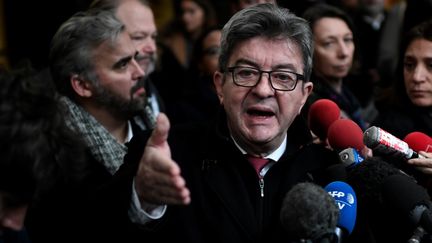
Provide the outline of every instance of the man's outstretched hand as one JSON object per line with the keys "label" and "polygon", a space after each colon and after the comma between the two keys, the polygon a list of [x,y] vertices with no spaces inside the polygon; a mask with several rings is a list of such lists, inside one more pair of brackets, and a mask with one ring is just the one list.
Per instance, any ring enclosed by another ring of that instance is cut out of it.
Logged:
{"label": "man's outstretched hand", "polygon": [[166,114],[160,113],[157,118],[156,125],[145,147],[144,152],[141,158],[138,170],[135,179],[135,185],[138,196],[141,202],[159,205],[168,204],[181,204],[185,205],[190,203],[190,193],[186,186],[186,184],[180,173],[180,169],[177,163],[171,159],[171,153],[169,145],[167,141],[170,124]]}

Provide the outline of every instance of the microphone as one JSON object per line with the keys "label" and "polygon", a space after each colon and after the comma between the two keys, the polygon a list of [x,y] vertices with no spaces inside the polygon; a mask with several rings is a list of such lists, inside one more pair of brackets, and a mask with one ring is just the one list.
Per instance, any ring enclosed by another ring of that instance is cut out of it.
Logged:
{"label": "microphone", "polygon": [[357,200],[356,195],[352,187],[348,184],[344,182],[340,181],[334,181],[326,186],[325,189],[328,193],[334,199],[339,210],[339,218],[337,224],[337,228],[336,233],[338,237],[338,242],[340,242],[345,238],[352,233],[355,225],[357,212]]}
{"label": "microphone", "polygon": [[339,211],[332,197],[321,187],[315,184],[308,182],[303,182],[295,185],[285,196],[282,205],[280,216],[281,222],[283,227],[290,236],[297,242],[315,242],[328,243],[333,242],[336,236],[335,231],[339,215]]}
{"label": "microphone", "polygon": [[418,158],[418,154],[410,148],[407,143],[403,141],[384,130],[376,126],[372,126],[365,131],[364,134],[363,140],[367,147],[371,148],[375,152],[379,153],[383,155],[388,155],[393,157],[400,158],[406,160],[413,158]]}
{"label": "microphone", "polygon": [[358,150],[356,151],[360,151],[366,146],[363,142],[363,133],[362,129],[358,125],[358,124],[353,121],[349,119],[340,119],[335,121],[329,126],[328,130],[328,134],[327,136],[329,145],[335,150],[340,151],[350,147]]}
{"label": "microphone", "polygon": [[363,140],[363,132],[357,123],[349,119],[339,119],[330,126],[328,130],[328,142],[331,147],[335,150],[339,151],[339,158],[343,165],[344,165],[349,169],[356,165],[364,160],[359,151],[362,151],[365,147]]}
{"label": "microphone", "polygon": [[404,242],[400,239],[407,239],[411,236],[412,231],[406,229],[403,224],[398,222],[395,218],[395,216],[398,212],[391,211],[386,207],[383,204],[381,188],[384,180],[390,176],[403,174],[403,172],[392,164],[388,162],[382,157],[375,156],[373,157],[369,157],[349,171],[347,181],[353,188],[355,190],[358,201],[358,209],[357,222],[367,222],[360,225],[359,232],[369,232],[376,242]]}
{"label": "microphone", "polygon": [[345,165],[338,163],[339,164],[334,164],[324,169],[323,172],[326,175],[327,181],[325,181],[325,183],[319,185],[326,185],[333,181],[346,181],[348,176],[347,170]]}
{"label": "microphone", "polygon": [[364,159],[359,153],[356,149],[352,148],[347,148],[339,152],[339,156],[340,160],[344,166],[348,168],[348,169],[353,167],[362,162]]}
{"label": "microphone", "polygon": [[347,182],[352,185],[356,192],[359,199],[359,204],[366,203],[374,206],[379,204],[379,200],[381,193],[381,187],[384,179],[390,176],[397,174],[402,174],[403,172],[385,160],[381,157],[374,156],[367,158],[359,164],[349,171]]}
{"label": "microphone", "polygon": [[425,134],[421,132],[412,132],[408,134],[407,134],[403,140],[405,142],[415,151],[417,152],[421,151],[432,152],[432,138]]}
{"label": "microphone", "polygon": [[312,104],[309,109],[308,114],[308,125],[311,131],[323,141],[325,141],[327,137],[327,132],[329,127],[332,123],[340,118],[340,109],[336,103],[331,100],[327,99],[319,99]]}
{"label": "microphone", "polygon": [[414,179],[406,175],[400,174],[396,174],[386,178],[383,182],[382,187],[382,195],[384,204],[385,204],[395,212],[402,212],[402,220],[407,220],[412,228],[415,228],[411,238],[408,242],[420,242],[425,233],[432,233],[432,214],[429,208],[431,205],[430,198],[425,188],[417,184]]}

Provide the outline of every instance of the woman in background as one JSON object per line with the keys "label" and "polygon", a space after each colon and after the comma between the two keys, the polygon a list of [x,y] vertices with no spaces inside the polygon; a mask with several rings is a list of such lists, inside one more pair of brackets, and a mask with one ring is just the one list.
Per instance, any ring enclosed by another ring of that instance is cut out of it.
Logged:
{"label": "woman in background", "polygon": [[[308,20],[314,35],[315,44],[313,72],[311,79],[314,83],[314,88],[313,92],[308,99],[307,106],[319,99],[329,99],[335,102],[341,110],[341,116],[353,120],[364,130],[367,128],[367,124],[362,116],[360,103],[354,95],[344,83],[350,72],[353,65],[354,54],[355,50],[354,33],[354,27],[352,22],[348,15],[338,8],[325,4],[316,4],[305,11],[303,17]],[[307,113],[308,106],[302,111]]]}
{"label": "woman in background", "polygon": [[432,137],[432,19],[418,25],[411,29],[406,35],[402,45],[400,62],[398,70],[400,79],[395,84],[393,93],[388,96],[384,107],[377,118],[372,124],[382,128],[399,138],[403,139],[408,134],[415,131],[424,133]]}
{"label": "woman in background", "polygon": [[180,65],[186,69],[189,68],[194,44],[198,37],[202,34],[204,30],[216,24],[214,9],[213,5],[206,0],[181,0],[180,3],[178,16],[171,25],[162,33],[161,40],[164,46],[168,48],[173,54],[175,59]]}
{"label": "woman in background", "polygon": [[192,85],[194,85],[193,79],[195,75],[191,75],[191,65],[194,48],[199,37],[205,30],[216,24],[216,20],[213,5],[207,0],[182,0],[177,2],[178,6],[177,15],[176,19],[165,29],[161,31],[160,40],[158,43],[159,61],[159,67],[156,73],[152,78],[165,104],[167,114],[173,124],[182,122],[182,115],[181,110],[190,108],[183,105],[185,99],[190,91]]}

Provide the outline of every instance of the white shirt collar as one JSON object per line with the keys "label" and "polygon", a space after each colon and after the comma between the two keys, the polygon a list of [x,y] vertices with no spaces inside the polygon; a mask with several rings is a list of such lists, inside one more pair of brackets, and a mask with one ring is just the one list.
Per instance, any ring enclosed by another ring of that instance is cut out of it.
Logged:
{"label": "white shirt collar", "polygon": [[133,135],[132,125],[131,125],[130,121],[128,121],[127,126],[127,137],[126,135],[125,143],[129,142],[132,139]]}
{"label": "white shirt collar", "polygon": [[[285,139],[284,137],[283,141],[277,149],[268,155],[263,158],[266,158],[276,162],[281,158],[286,149],[287,140],[287,136],[285,133]],[[241,154],[247,154],[247,152],[239,146],[239,145],[233,137],[231,135],[231,137],[233,140],[238,149],[243,153]]]}

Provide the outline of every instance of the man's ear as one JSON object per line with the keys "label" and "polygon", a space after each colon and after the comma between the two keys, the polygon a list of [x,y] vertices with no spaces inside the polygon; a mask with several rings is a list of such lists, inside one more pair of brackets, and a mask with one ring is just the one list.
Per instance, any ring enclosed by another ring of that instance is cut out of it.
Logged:
{"label": "man's ear", "polygon": [[313,83],[309,81],[310,82],[305,82],[305,84],[303,86],[303,97],[301,103],[301,105],[298,111],[298,114],[300,114],[303,107],[305,103],[306,103],[309,96],[311,94],[313,90]]}
{"label": "man's ear", "polygon": [[216,71],[213,76],[213,80],[214,84],[220,104],[223,104],[223,94],[222,90],[223,82],[223,74],[221,72],[217,71]]}
{"label": "man's ear", "polygon": [[83,97],[89,97],[92,95],[91,84],[83,79],[77,74],[75,74],[70,78],[71,85],[73,89],[77,94],[78,96]]}

